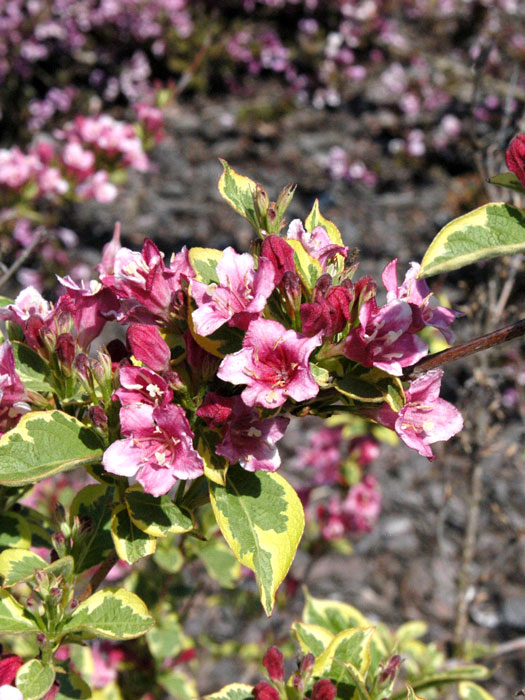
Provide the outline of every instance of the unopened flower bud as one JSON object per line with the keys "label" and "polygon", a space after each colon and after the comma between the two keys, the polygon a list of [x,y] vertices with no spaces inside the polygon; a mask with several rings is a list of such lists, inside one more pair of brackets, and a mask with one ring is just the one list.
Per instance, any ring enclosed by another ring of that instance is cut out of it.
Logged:
{"label": "unopened flower bud", "polygon": [[302,660],[300,666],[300,673],[303,675],[309,674],[312,670],[315,662],[315,658],[312,653],[308,653]]}
{"label": "unopened flower bud", "polygon": [[69,605],[69,609],[72,611],[76,609],[79,605],[79,603],[77,599],[73,598],[70,603]]}
{"label": "unopened flower bud", "polygon": [[55,351],[62,368],[68,376],[71,372],[71,371],[75,357],[75,341],[71,333],[63,333],[57,338],[56,343]]}
{"label": "unopened flower bud", "polygon": [[39,586],[42,586],[48,583],[48,578],[46,574],[43,570],[39,569],[34,571],[34,577],[36,581]]}
{"label": "unopened flower bud", "polygon": [[295,673],[292,678],[292,684],[293,688],[297,690],[300,694],[304,691],[304,682],[303,678],[300,673]]}
{"label": "unopened flower bud", "polygon": [[311,700],[334,700],[337,694],[337,689],[335,685],[328,679],[321,679],[315,683],[313,687],[311,696]]}
{"label": "unopened flower bud", "polygon": [[270,202],[269,197],[265,189],[261,184],[257,184],[253,195],[255,212],[258,220],[261,224],[265,222],[268,209]]}
{"label": "unopened flower bud", "polygon": [[85,353],[80,353],[75,357],[74,364],[75,368],[79,376],[83,381],[88,382],[91,380],[90,362],[88,357]]}
{"label": "unopened flower bud", "polygon": [[133,354],[136,359],[142,362],[149,368],[157,372],[168,370],[171,357],[170,348],[162,336],[157,326],[144,324],[133,324],[129,326],[127,333],[127,340]]}
{"label": "unopened flower bud", "polygon": [[508,147],[506,153],[506,163],[509,170],[516,175],[522,185],[525,187],[525,134],[518,134],[513,138]]}
{"label": "unopened flower bud", "polygon": [[396,654],[391,657],[382,671],[379,677],[379,683],[383,684],[389,681],[393,680],[397,673],[402,662],[402,659],[400,655]]}
{"label": "unopened flower bud", "polygon": [[287,271],[283,275],[281,283],[281,287],[285,302],[286,310],[292,319],[296,317],[299,312],[301,297],[301,284],[298,275],[294,272]]}
{"label": "unopened flower bud", "polygon": [[55,604],[61,600],[62,596],[62,590],[55,586],[50,589],[49,593],[52,599],[54,600]]}
{"label": "unopened flower bud", "polygon": [[266,237],[262,243],[260,256],[267,258],[272,262],[275,274],[274,282],[276,286],[280,286],[284,273],[287,271],[295,273],[294,251],[292,247],[281,237],[275,235],[271,235]]}
{"label": "unopened flower bud", "polygon": [[42,646],[46,644],[48,640],[47,636],[42,632],[41,632],[36,635],[36,640],[38,644]]}
{"label": "unopened flower bud", "polygon": [[89,417],[94,425],[98,428],[104,429],[107,427],[108,419],[103,409],[100,405],[95,406],[91,406],[88,411]]}
{"label": "unopened flower bud", "polygon": [[266,652],[263,658],[263,664],[266,669],[271,680],[276,681],[280,681],[284,680],[284,672],[283,653],[275,646],[271,646]]}
{"label": "unopened flower bud", "polygon": [[278,197],[276,203],[277,212],[281,220],[291,202],[294,195],[297,186],[293,184],[289,184],[283,188]]}
{"label": "unopened flower bud", "polygon": [[278,693],[277,689],[265,681],[260,681],[252,690],[252,694],[256,700],[280,700],[279,691]]}

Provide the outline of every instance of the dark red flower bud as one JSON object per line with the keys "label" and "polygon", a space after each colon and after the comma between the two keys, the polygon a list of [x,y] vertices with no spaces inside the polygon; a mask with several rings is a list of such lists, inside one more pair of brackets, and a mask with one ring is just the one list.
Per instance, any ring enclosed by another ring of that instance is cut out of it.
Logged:
{"label": "dark red flower bud", "polygon": [[315,658],[312,653],[308,653],[302,660],[300,666],[300,670],[301,674],[309,674],[312,670],[315,662]]}
{"label": "dark red flower bud", "polygon": [[506,163],[509,170],[517,176],[517,177],[525,188],[525,134],[518,134],[511,141],[506,151]]}
{"label": "dark red flower bud", "polygon": [[99,428],[105,429],[108,423],[108,419],[104,411],[100,405],[89,407],[88,413],[91,420],[96,427]]}
{"label": "dark red flower bud", "polygon": [[283,653],[275,646],[271,646],[266,652],[263,658],[263,664],[265,667],[271,680],[276,681],[280,681],[284,680],[284,672]]}
{"label": "dark red flower bud", "polygon": [[252,694],[256,700],[280,700],[279,694],[275,687],[274,687],[265,681],[260,681],[252,690]]}
{"label": "dark red flower bud", "polygon": [[402,659],[400,655],[396,654],[391,657],[384,668],[379,677],[379,683],[382,684],[386,683],[388,681],[393,680],[402,662]]}
{"label": "dark red flower bud", "polygon": [[207,395],[202,405],[197,409],[196,413],[200,418],[204,419],[211,428],[216,428],[225,424],[231,416],[233,401],[231,397],[223,397],[211,391]]}
{"label": "dark red flower bud", "polygon": [[302,333],[309,337],[315,336],[318,332],[323,331],[327,334],[331,324],[331,319],[330,308],[326,301],[322,300],[321,302],[307,303],[301,305],[300,312]]}
{"label": "dark red flower bud", "polygon": [[284,273],[287,271],[295,273],[294,252],[291,246],[283,239],[276,235],[270,235],[265,238],[262,244],[261,252],[261,256],[268,258],[271,261],[275,271],[275,283],[277,286],[281,283]]}
{"label": "dark red flower bud", "polygon": [[23,665],[23,660],[18,656],[13,654],[9,654],[0,659],[0,685],[13,685],[18,669]]}
{"label": "dark red flower bud", "polygon": [[72,333],[63,333],[58,337],[56,342],[55,351],[59,361],[64,369],[71,371],[75,357],[75,342]]}
{"label": "dark red flower bud", "polygon": [[327,273],[323,274],[317,279],[314,290],[314,300],[320,300],[320,298],[324,298],[326,294],[332,285],[332,278],[330,274]]}
{"label": "dark red flower bud", "polygon": [[38,315],[33,315],[28,320],[25,329],[25,336],[27,341],[31,348],[38,351],[42,346],[40,335],[40,331],[44,326],[44,320]]}
{"label": "dark red flower bud", "polygon": [[332,321],[330,334],[340,333],[345,329],[350,317],[350,306],[353,300],[353,297],[349,289],[340,286],[330,288],[326,295],[326,300],[330,307],[331,311],[331,317]]}
{"label": "dark red flower bud", "polygon": [[313,687],[311,696],[311,700],[334,700],[337,694],[337,689],[335,685],[328,679],[321,679],[315,683]]}

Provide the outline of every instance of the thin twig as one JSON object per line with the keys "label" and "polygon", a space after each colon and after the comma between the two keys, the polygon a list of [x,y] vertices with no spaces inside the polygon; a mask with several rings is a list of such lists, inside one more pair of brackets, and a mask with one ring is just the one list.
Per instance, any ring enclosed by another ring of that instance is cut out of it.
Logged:
{"label": "thin twig", "polygon": [[514,256],[510,265],[510,271],[501,291],[499,298],[491,313],[491,322],[495,324],[500,320],[511,293],[518,273],[521,268],[524,256],[522,254]]}
{"label": "thin twig", "polygon": [[115,550],[114,549],[100,566],[94,574],[79,598],[79,603],[90,597],[97,589],[104,580],[112,568],[118,562],[119,558]]}
{"label": "thin twig", "polygon": [[34,239],[30,244],[0,278],[0,288],[13,276],[32,254],[48,235],[48,231],[45,229],[41,229],[36,232]]}
{"label": "thin twig", "polygon": [[525,319],[522,320],[498,330],[473,339],[462,344],[457,345],[424,358],[418,362],[413,366],[408,368],[404,374],[404,379],[414,379],[421,374],[430,370],[441,366],[445,364],[495,346],[519,337],[525,335]]}

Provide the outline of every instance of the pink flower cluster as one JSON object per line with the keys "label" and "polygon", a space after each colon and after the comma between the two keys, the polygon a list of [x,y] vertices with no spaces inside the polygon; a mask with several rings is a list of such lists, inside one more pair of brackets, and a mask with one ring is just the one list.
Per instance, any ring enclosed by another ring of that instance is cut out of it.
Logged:
{"label": "pink flower cluster", "polygon": [[[346,263],[347,250],[333,224],[315,225],[295,220],[279,236],[261,231],[262,241],[248,253],[240,254],[228,247],[221,255],[206,249],[182,250],[167,261],[153,241],[147,239],[140,253],[121,246],[119,226],[103,253],[98,279],[81,286],[69,277],[60,279],[65,291],[53,306],[34,289],[26,288],[13,303],[0,309],[0,319],[17,325],[25,343],[47,363],[49,381],[66,401],[78,382],[91,398],[91,404],[80,417],[89,422],[108,443],[102,462],[107,472],[137,480],[147,493],[157,496],[167,493],[179,480],[202,476],[211,455],[250,471],[275,471],[281,465],[277,444],[283,436],[291,416],[307,412],[323,414],[324,406],[338,402],[393,429],[410,446],[431,459],[430,443],[453,436],[461,427],[461,418],[454,406],[439,398],[440,372],[426,374],[404,390],[407,398],[396,404],[369,403],[344,387],[346,381],[393,382],[402,396],[402,374],[429,351],[418,332],[431,325],[451,341],[450,325],[457,314],[437,304],[426,283],[416,278],[418,266],[414,263],[399,287],[394,259],[382,274],[387,293],[386,303],[378,304],[375,284],[369,276],[353,281],[356,265]],[[332,503],[326,515],[326,536],[334,536],[335,521],[347,531],[367,530],[378,515],[380,501],[374,478],[369,475],[352,483],[342,503]],[[11,347],[5,342],[0,405],[3,430],[10,428],[25,395],[16,373]],[[89,348],[111,319],[126,326],[126,344],[114,338],[96,358],[89,358]],[[112,148],[105,139],[105,127],[112,122],[83,120],[69,128],[88,142]],[[316,460],[315,484],[339,480],[333,450]],[[348,446],[361,468],[371,457],[374,446],[358,440]],[[282,214],[284,195],[260,214],[266,222]],[[260,191],[258,209],[268,196]]]}

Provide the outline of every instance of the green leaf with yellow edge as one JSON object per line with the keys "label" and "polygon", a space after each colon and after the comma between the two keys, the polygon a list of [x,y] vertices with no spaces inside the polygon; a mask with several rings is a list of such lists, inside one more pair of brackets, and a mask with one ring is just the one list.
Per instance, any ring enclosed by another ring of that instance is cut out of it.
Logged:
{"label": "green leaf with yellow edge", "polygon": [[362,700],[370,700],[370,695],[366,686],[366,682],[364,677],[355,666],[351,663],[344,663],[344,668],[346,672],[349,676],[351,681],[351,684],[355,685],[357,692],[357,696]]}
{"label": "green leaf with yellow edge", "polygon": [[296,620],[292,625],[291,629],[304,654],[311,653],[315,656],[319,655],[326,649],[333,639],[335,635],[324,627],[318,625],[306,624]]}
{"label": "green leaf with yellow edge", "polygon": [[0,485],[15,486],[34,483],[54,474],[94,463],[102,459],[103,447],[96,433],[89,429],[76,419],[59,410],[28,412],[20,420],[16,427],[4,434],[0,439]]}
{"label": "green leaf with yellow edge", "polygon": [[62,634],[73,633],[83,633],[85,638],[98,637],[121,640],[133,639],[144,634],[154,625],[154,621],[143,601],[135,594],[120,588],[100,590],[80,604],[73,612],[61,630]]}
{"label": "green leaf with yellow edge", "polygon": [[219,159],[222,165],[224,170],[219,180],[218,188],[221,195],[235,211],[248,220],[253,227],[258,231],[258,225],[254,202],[254,196],[256,188],[256,183],[249,178],[238,173],[223,159]]}
{"label": "green leaf with yellow edge", "polygon": [[[310,234],[318,226],[322,226],[326,231],[332,243],[339,246],[344,247],[342,236],[337,226],[332,222],[324,217],[320,212],[318,199],[316,199],[312,208],[305,221],[305,228]],[[344,268],[345,258],[338,253],[335,258],[336,271],[341,272]]]}
{"label": "green leaf with yellow edge", "polygon": [[525,187],[521,183],[517,176],[513,173],[509,172],[505,172],[491,177],[488,179],[488,183],[499,186],[519,192],[521,194],[525,194]]}
{"label": "green leaf with yellow edge", "polygon": [[210,482],[210,500],[221,532],[239,561],[255,572],[262,604],[266,614],[270,615],[273,608],[277,589],[287,573],[294,557],[304,529],[304,512],[300,501],[293,487],[279,474],[260,471],[250,473],[237,466],[229,468],[225,487]]}
{"label": "green leaf with yellow edge", "polygon": [[30,632],[39,632],[40,630],[34,621],[27,616],[23,607],[7,591],[0,589],[0,633],[18,634]]}
{"label": "green leaf with yellow edge", "polygon": [[226,484],[226,478],[229,462],[225,457],[218,455],[215,448],[222,438],[216,431],[207,430],[206,432],[201,432],[198,440],[197,449],[203,460],[204,464],[204,473],[207,479],[222,486]]}
{"label": "green leaf with yellow edge", "polygon": [[181,671],[171,669],[167,669],[158,673],[156,677],[159,684],[170,696],[179,700],[196,700],[199,696],[195,681],[187,674]]}
{"label": "green leaf with yellow edge", "polygon": [[503,203],[491,203],[478,208],[450,222],[437,234],[424,255],[418,277],[422,278],[461,268],[468,265],[499,256],[516,254],[525,251],[525,216],[521,210],[511,205]]}
{"label": "green leaf with yellow edge", "polygon": [[318,260],[309,255],[300,241],[292,239],[287,239],[287,243],[294,249],[294,260],[297,273],[304,287],[311,293],[318,278],[324,273]]}
{"label": "green leaf with yellow edge", "polygon": [[428,625],[424,621],[418,620],[414,620],[403,624],[396,630],[395,637],[399,645],[403,645],[406,641],[418,639],[426,634],[428,630]]}
{"label": "green leaf with yellow edge", "polygon": [[483,688],[477,684],[469,681],[464,681],[459,683],[458,688],[458,692],[461,700],[494,700],[493,696]]}
{"label": "green leaf with yellow edge", "polygon": [[54,700],[86,700],[89,698],[92,700],[96,697],[86,682],[76,673],[69,669],[65,672],[61,673],[62,668],[56,667],[56,680],[58,680],[60,685],[59,690]]}
{"label": "green leaf with yellow edge", "polygon": [[323,627],[332,633],[336,634],[349,628],[362,627],[369,627],[372,623],[356,608],[346,603],[327,599],[321,599],[311,596],[307,589],[304,589],[305,601],[302,617],[303,622],[307,624],[317,625]]}
{"label": "green leaf with yellow edge", "polygon": [[3,587],[9,587],[30,578],[34,575],[35,570],[39,570],[47,567],[47,562],[37,554],[28,550],[11,548],[3,551],[0,555],[0,575],[4,578]]}
{"label": "green leaf with yellow edge", "polygon": [[372,628],[355,628],[347,629],[337,634],[323,652],[316,658],[312,672],[314,676],[319,677],[328,676],[331,680],[338,682],[344,678],[344,663],[350,663],[356,668],[358,672],[365,676],[371,663],[370,643],[375,630],[372,626]]}
{"label": "green leaf with yellow edge", "polygon": [[156,539],[150,536],[138,528],[131,519],[125,505],[121,505],[114,510],[111,522],[111,533],[114,545],[119,558],[130,564],[134,564],[141,559],[154,553],[156,548]]}
{"label": "green leaf with yellow edge", "polygon": [[252,686],[240,683],[233,683],[225,686],[220,690],[208,695],[204,696],[203,700],[253,700]]}
{"label": "green leaf with yellow edge", "polygon": [[218,283],[219,281],[216,270],[217,265],[222,258],[223,252],[217,249],[211,248],[194,247],[189,249],[188,254],[190,262],[195,272],[195,276],[197,280],[205,284]]}
{"label": "green leaf with yellow edge", "polygon": [[[461,666],[440,671],[430,675],[412,681],[413,691],[419,691],[431,687],[445,685],[464,681],[479,680],[486,680],[491,674],[488,668],[477,664],[473,664],[468,666]],[[392,700],[400,700],[404,697],[404,692],[399,692],[392,695]]]}
{"label": "green leaf with yellow edge", "polygon": [[89,697],[93,700],[124,700],[123,696],[117,681],[112,681],[100,689],[94,689]]}
{"label": "green leaf with yellow edge", "polygon": [[156,497],[145,493],[140,485],[134,485],[126,490],[124,497],[130,517],[135,526],[148,535],[160,538],[165,537],[169,534],[179,534],[191,531],[193,527],[193,522],[189,514],[180,508],[166,495]]}
{"label": "green leaf with yellow edge", "polygon": [[49,369],[47,363],[34,350],[24,343],[17,341],[11,343],[13,350],[17,372],[25,387],[30,390],[42,393],[50,392],[53,390],[49,382]]}
{"label": "green leaf with yellow edge", "polygon": [[17,513],[11,512],[0,513],[0,550],[6,548],[11,548],[28,549],[31,544],[31,530],[25,519]]}
{"label": "green leaf with yellow edge", "polygon": [[[416,694],[412,686],[407,684],[406,688],[406,692],[407,700],[425,700]],[[401,697],[405,696],[403,691],[397,695]]]}
{"label": "green leaf with yellow edge", "polygon": [[16,686],[21,692],[25,700],[37,700],[45,695],[50,689],[55,679],[55,671],[52,665],[44,663],[37,659],[32,659],[21,666],[16,675]]}
{"label": "green leaf with yellow edge", "polygon": [[110,529],[111,525],[112,506],[115,499],[115,492],[114,488],[105,484],[94,484],[84,487],[75,497],[70,508],[71,515],[76,516],[84,523],[85,529],[84,536],[75,542],[72,553],[75,563],[75,572],[80,573],[104,561],[114,547]]}
{"label": "green leaf with yellow edge", "polygon": [[161,662],[167,659],[175,657],[184,650],[192,647],[193,645],[190,638],[185,634],[177,616],[174,612],[167,614],[160,614],[154,627],[147,632],[146,636],[146,640],[150,653],[157,661]]}
{"label": "green leaf with yellow edge", "polygon": [[224,588],[231,589],[235,587],[241,574],[241,565],[231,550],[222,539],[215,538],[205,542],[195,540],[192,544],[192,549],[196,553],[203,563],[209,576],[215,580]]}
{"label": "green leaf with yellow edge", "polygon": [[386,402],[397,412],[406,403],[402,384],[399,378],[388,374],[377,368],[368,369],[363,367],[356,367],[350,372],[346,372],[343,377],[335,378],[333,385],[336,390],[344,396],[354,401],[365,403],[375,403],[380,404]]}

